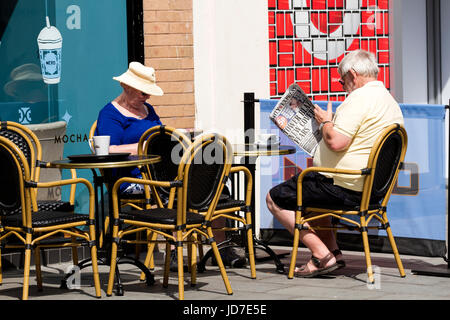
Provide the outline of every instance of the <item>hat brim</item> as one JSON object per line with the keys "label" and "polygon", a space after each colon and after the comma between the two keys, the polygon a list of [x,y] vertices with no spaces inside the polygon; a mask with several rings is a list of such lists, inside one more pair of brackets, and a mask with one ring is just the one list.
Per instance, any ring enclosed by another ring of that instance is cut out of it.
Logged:
{"label": "hat brim", "polygon": [[128,75],[126,71],[125,73],[117,77],[113,77],[113,79],[121,83],[123,83],[133,88],[150,95],[158,96],[162,96],[164,93],[162,89],[158,86],[155,84],[149,83],[141,80],[135,77]]}
{"label": "hat brim", "polygon": [[42,80],[42,76],[39,80],[30,79],[18,80],[14,80],[9,82],[4,85],[4,90],[9,96],[18,97],[18,98],[26,96],[30,91],[35,90],[41,90],[45,89],[46,85]]}

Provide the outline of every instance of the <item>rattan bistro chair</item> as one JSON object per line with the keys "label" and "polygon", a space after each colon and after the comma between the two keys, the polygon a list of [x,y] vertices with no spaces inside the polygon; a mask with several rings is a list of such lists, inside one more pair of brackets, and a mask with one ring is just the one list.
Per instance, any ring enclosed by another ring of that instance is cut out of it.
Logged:
{"label": "rattan bistro chair", "polygon": [[[149,154],[161,156],[161,161],[154,164],[141,167],[142,176],[145,179],[160,181],[171,181],[175,180],[178,174],[178,169],[179,161],[185,152],[191,144],[190,139],[182,133],[169,126],[162,125],[152,127],[142,134],[138,143],[138,155],[147,155]],[[145,199],[153,199],[157,207],[172,209],[174,205],[176,188],[169,188],[150,186],[151,192],[151,196],[148,188],[145,188]],[[150,269],[154,268],[153,250],[156,243],[157,234],[148,232],[147,236],[149,239],[153,237],[153,241],[149,242],[147,246],[147,253],[144,264]],[[141,272],[141,280],[145,280],[145,274]],[[146,209],[150,209],[150,203],[147,201]],[[165,253],[170,255],[170,251]]]}
{"label": "rattan bistro chair", "polygon": [[[36,248],[49,246],[68,247],[66,246],[77,247],[86,244],[90,246],[95,290],[96,297],[101,297],[97,260],[97,251],[95,241],[94,191],[92,185],[85,179],[79,178],[48,182],[36,182],[31,179],[32,174],[27,159],[19,147],[8,139],[0,136],[0,251],[4,241],[10,237],[14,237],[19,241],[19,245],[7,244],[3,247],[23,248],[25,252],[23,292],[22,299],[28,299],[30,267],[31,259],[31,251]],[[89,192],[89,215],[63,211],[40,211],[32,212],[31,208],[36,188],[44,188],[74,184],[85,184]],[[40,243],[60,233],[72,237],[72,242],[47,245]],[[35,254],[36,273],[38,288],[42,288],[42,283],[39,254]],[[13,212],[20,207],[20,213]],[[86,232],[79,227],[87,228]],[[1,267],[0,269],[0,281],[1,279]]]}
{"label": "rattan bistro chair", "polygon": [[[38,137],[27,127],[18,123],[10,121],[0,121],[0,135],[8,139],[18,146],[25,156],[30,169],[31,180],[38,182],[40,181],[40,173],[41,166],[45,168],[46,163],[42,160],[42,148]],[[70,185],[70,193],[68,201],[62,200],[37,200],[37,188],[32,191],[36,194],[32,199],[32,211],[62,211],[73,212],[75,199],[76,184]],[[74,264],[78,264],[78,252],[76,248],[72,248],[72,260]],[[70,170],[72,178],[76,178],[77,177],[75,169]],[[22,212],[20,207],[10,214]],[[66,239],[62,238],[58,241],[66,241]],[[39,248],[37,248],[35,252],[39,252]],[[44,256],[44,251],[41,252],[44,259]],[[46,169],[50,171],[55,169]],[[54,243],[55,239],[52,240]]]}
{"label": "rattan bistro chair", "polygon": [[[45,167],[45,162],[42,161],[42,147],[38,138],[28,127],[18,123],[10,121],[1,121],[0,126],[0,135],[10,140],[18,146],[24,154],[26,158],[31,171],[31,179],[36,182],[40,181],[40,171],[41,167]],[[57,200],[36,200],[36,197],[33,198],[33,210],[46,210],[50,211],[54,210],[63,211],[74,211],[74,205],[76,186],[72,185],[70,191],[69,201]],[[71,168],[71,174],[72,178],[76,178],[76,171]],[[35,191],[37,197],[37,190],[33,190]]]}
{"label": "rattan bistro chair", "polygon": [[[228,294],[233,294],[222,260],[212,233],[211,218],[218,201],[231,167],[232,157],[232,151],[231,146],[225,138],[219,135],[208,134],[197,139],[186,151],[180,161],[177,178],[173,181],[162,181],[128,178],[121,178],[115,184],[112,191],[114,221],[112,251],[109,281],[106,295],[112,295],[118,244],[122,241],[124,235],[145,230],[158,233],[166,239],[166,249],[170,249],[170,244],[174,243],[177,250],[179,299],[184,299],[183,245],[188,242],[192,247],[192,256],[189,262],[191,269],[191,286],[196,284],[196,253],[198,241],[196,235],[200,234],[206,238],[206,243],[212,247]],[[164,208],[155,208],[147,210],[137,210],[119,214],[118,191],[120,184],[126,182],[131,182],[166,188],[176,187],[177,193],[176,199],[177,203],[176,209]],[[168,283],[170,256],[166,254],[164,273],[163,287],[167,287]],[[208,205],[209,208],[205,215],[192,212]]]}
{"label": "rattan bistro chair", "polygon": [[[362,236],[369,283],[374,283],[374,279],[371,262],[368,235],[368,230],[373,228],[386,230],[394,255],[401,277],[406,277],[391,229],[386,212],[387,205],[398,176],[398,173],[404,159],[407,147],[407,134],[403,126],[397,124],[393,124],[383,130],[376,141],[369,156],[367,167],[360,170],[343,170],[319,167],[310,167],[302,171],[298,178],[297,191],[297,208],[295,218],[294,240],[288,278],[293,279],[297,255],[300,230],[305,228],[310,229],[359,229]],[[353,207],[327,207],[319,204],[306,207],[302,205],[302,182],[304,175],[311,171],[336,173],[365,176],[361,201],[360,205]],[[305,223],[323,218],[330,217],[346,222],[327,227],[317,227],[305,226]],[[349,219],[346,215],[359,216],[359,222]],[[380,225],[368,225],[372,219],[378,220]],[[372,199],[382,199],[378,201]]]}

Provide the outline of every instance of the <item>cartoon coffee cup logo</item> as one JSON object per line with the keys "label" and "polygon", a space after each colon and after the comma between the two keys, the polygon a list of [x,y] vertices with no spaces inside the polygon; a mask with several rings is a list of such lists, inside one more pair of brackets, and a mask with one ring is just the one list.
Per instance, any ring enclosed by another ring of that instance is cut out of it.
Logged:
{"label": "cartoon coffee cup logo", "polygon": [[49,17],[47,15],[46,20],[46,27],[43,28],[39,34],[37,40],[39,48],[39,53],[41,65],[41,70],[43,77],[44,82],[50,84],[56,84],[60,82],[61,72],[61,64],[62,42],[62,38],[61,34],[56,27],[50,25]]}

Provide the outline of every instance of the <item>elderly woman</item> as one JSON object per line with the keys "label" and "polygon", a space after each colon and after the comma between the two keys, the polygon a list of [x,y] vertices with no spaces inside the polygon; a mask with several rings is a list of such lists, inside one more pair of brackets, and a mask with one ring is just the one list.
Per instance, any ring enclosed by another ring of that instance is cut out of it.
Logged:
{"label": "elderly woman", "polygon": [[[138,62],[130,62],[128,71],[117,77],[112,78],[118,81],[123,89],[122,93],[112,101],[105,105],[99,113],[95,135],[106,135],[110,136],[110,144],[109,153],[117,153],[128,152],[132,154],[137,154],[137,150],[138,142],[142,134],[151,127],[162,124],[159,117],[156,113],[151,105],[147,102],[151,95],[159,96],[163,96],[163,91],[156,83],[155,71],[152,67],[147,67]],[[120,191],[123,194],[136,194],[144,192],[142,186],[137,184],[122,184]],[[131,169],[124,169],[117,173],[121,176],[141,177],[138,167]]]}

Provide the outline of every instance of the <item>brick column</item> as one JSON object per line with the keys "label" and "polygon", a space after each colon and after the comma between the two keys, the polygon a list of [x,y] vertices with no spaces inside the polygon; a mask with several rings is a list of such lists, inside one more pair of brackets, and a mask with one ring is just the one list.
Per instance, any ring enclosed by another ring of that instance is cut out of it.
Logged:
{"label": "brick column", "polygon": [[161,97],[151,97],[149,101],[155,108],[163,123],[178,128],[193,128],[195,117],[194,78],[193,37],[192,27],[193,23],[192,6],[192,0],[143,0],[144,20],[144,31],[145,65],[155,68],[158,85],[164,90],[165,94]]}

